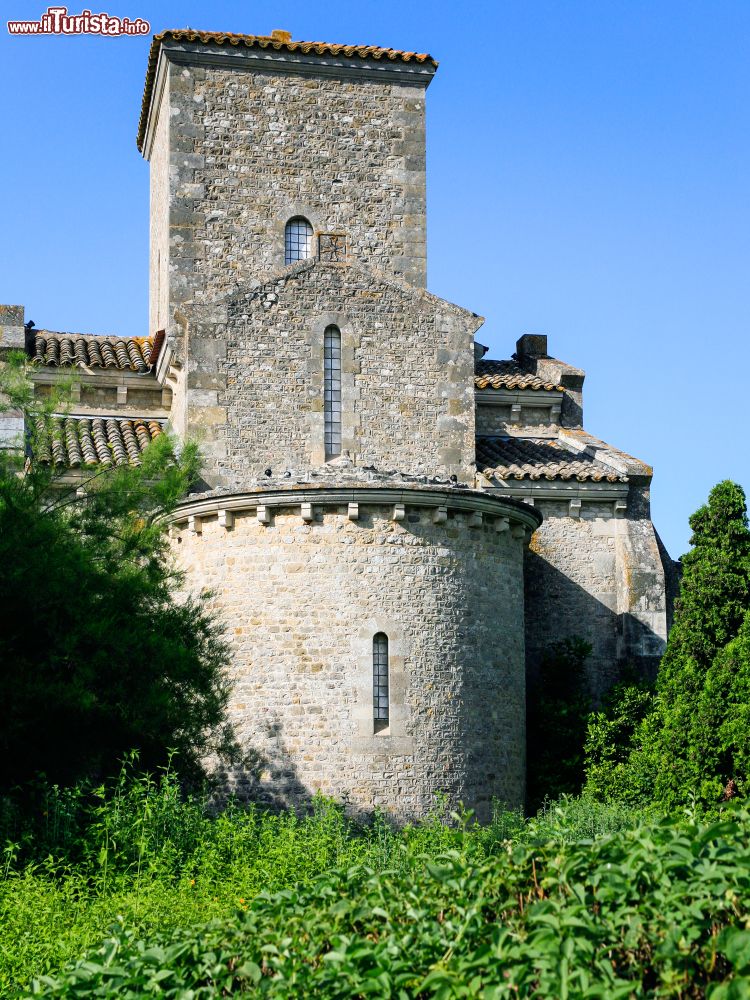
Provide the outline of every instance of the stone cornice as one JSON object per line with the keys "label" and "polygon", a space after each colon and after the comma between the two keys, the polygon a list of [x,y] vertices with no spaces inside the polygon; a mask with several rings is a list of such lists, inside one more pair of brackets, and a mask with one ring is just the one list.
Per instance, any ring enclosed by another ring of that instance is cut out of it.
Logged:
{"label": "stone cornice", "polygon": [[283,490],[259,490],[250,492],[197,496],[183,501],[167,519],[173,524],[185,523],[192,517],[206,518],[225,510],[233,514],[260,508],[295,508],[307,504],[317,507],[326,507],[356,504],[377,506],[443,509],[485,515],[490,518],[505,519],[512,524],[521,526],[527,531],[533,531],[541,524],[542,516],[530,506],[512,498],[495,496],[486,492],[425,487],[379,487],[355,486],[339,487],[331,486],[319,487],[309,484],[304,484],[296,488]]}
{"label": "stone cornice", "polygon": [[475,389],[476,405],[483,406],[512,405],[516,404],[528,407],[545,407],[549,408],[556,405],[561,405],[564,395],[562,391],[555,391],[540,389],[515,390],[509,389]]}
{"label": "stone cornice", "polygon": [[35,366],[29,371],[28,379],[36,384],[75,383],[100,387],[109,387],[126,385],[132,388],[150,389],[155,392],[162,387],[152,371],[142,373],[119,369],[86,368],[77,365],[69,367]]}
{"label": "stone cornice", "polygon": [[486,492],[496,496],[530,499],[559,499],[567,502],[572,499],[579,499],[591,502],[627,499],[629,492],[629,483],[583,482],[575,480],[560,481],[552,480],[537,481],[527,480],[500,481],[501,485],[486,487]]}

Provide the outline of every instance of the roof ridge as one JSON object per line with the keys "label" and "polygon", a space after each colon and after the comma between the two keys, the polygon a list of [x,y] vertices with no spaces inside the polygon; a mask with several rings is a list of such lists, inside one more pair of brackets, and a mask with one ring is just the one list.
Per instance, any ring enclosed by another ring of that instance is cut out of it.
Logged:
{"label": "roof ridge", "polygon": [[127,370],[145,374],[151,370],[158,356],[160,344],[155,343],[156,337],[125,337],[114,335],[89,335],[64,332],[35,330],[31,359],[36,364],[47,367],[73,367]]}
{"label": "roof ridge", "polygon": [[104,340],[131,341],[141,344],[153,341],[155,334],[143,336],[129,335],[105,334],[92,334],[63,331],[56,331],[35,328],[33,332],[35,336],[39,336],[61,338],[74,338],[88,340],[93,339],[99,341]]}
{"label": "roof ridge", "polygon": [[566,443],[558,438],[546,439],[479,435],[477,439],[477,469],[488,478],[524,480],[568,480],[604,482],[628,482],[628,477],[594,455],[584,452],[578,453],[566,447]]}

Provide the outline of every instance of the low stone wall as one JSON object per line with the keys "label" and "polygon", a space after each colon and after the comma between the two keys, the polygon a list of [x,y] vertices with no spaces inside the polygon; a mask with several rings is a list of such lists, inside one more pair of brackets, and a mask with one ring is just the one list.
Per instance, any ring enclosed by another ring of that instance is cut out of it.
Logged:
{"label": "low stone wall", "polygon": [[[516,807],[524,802],[525,682],[523,619],[523,557],[525,539],[539,518],[523,505],[465,493],[457,510],[441,493],[412,490],[373,500],[376,491],[349,490],[346,497],[314,494],[312,504],[291,495],[192,502],[179,509],[172,532],[174,548],[191,584],[213,590],[212,603],[227,627],[233,650],[231,717],[242,745],[257,758],[257,773],[244,775],[249,794],[300,804],[318,791],[347,801],[355,811],[378,807],[403,820],[425,815],[443,791],[454,806],[461,802],[487,817],[494,797]],[[386,632],[390,648],[390,726],[384,732],[374,733],[372,702],[372,640],[376,632]]]}

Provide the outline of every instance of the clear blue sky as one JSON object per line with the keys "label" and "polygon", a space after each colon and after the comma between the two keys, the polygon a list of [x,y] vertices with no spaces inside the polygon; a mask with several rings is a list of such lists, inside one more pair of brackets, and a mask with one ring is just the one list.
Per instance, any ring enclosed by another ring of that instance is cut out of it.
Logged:
{"label": "clear blue sky", "polygon": [[[181,26],[262,34],[285,28],[297,39],[373,44],[430,52],[442,63],[428,94],[429,288],[488,317],[478,338],[491,346],[492,357],[507,357],[523,332],[547,333],[552,354],[586,369],[585,424],[592,433],[654,465],[653,516],[673,556],[686,551],[689,535],[687,519],[719,479],[732,478],[750,488],[748,277],[750,261],[750,2],[746,0],[588,0],[502,0],[489,4],[383,0],[282,2],[194,2],[110,0],[100,6],[91,0],[88,8],[151,21],[152,31]],[[38,18],[44,6],[24,0],[5,0],[0,28],[3,128],[0,302],[24,304],[38,327],[135,335],[147,333],[148,195],[147,166],[136,150],[135,139],[149,38],[8,37],[4,19]]]}

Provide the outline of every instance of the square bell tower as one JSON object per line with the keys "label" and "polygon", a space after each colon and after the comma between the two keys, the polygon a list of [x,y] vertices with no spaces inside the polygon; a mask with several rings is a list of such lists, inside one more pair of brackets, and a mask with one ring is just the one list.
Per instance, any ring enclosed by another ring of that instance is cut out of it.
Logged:
{"label": "square bell tower", "polygon": [[425,93],[438,65],[429,55],[379,48],[293,41],[289,32],[277,31],[266,37],[183,30],[168,30],[154,38],[150,52],[137,145],[150,164],[150,331],[172,328],[174,311],[185,301],[211,302],[237,285],[274,271],[300,256],[342,254],[424,289],[426,276]]}

